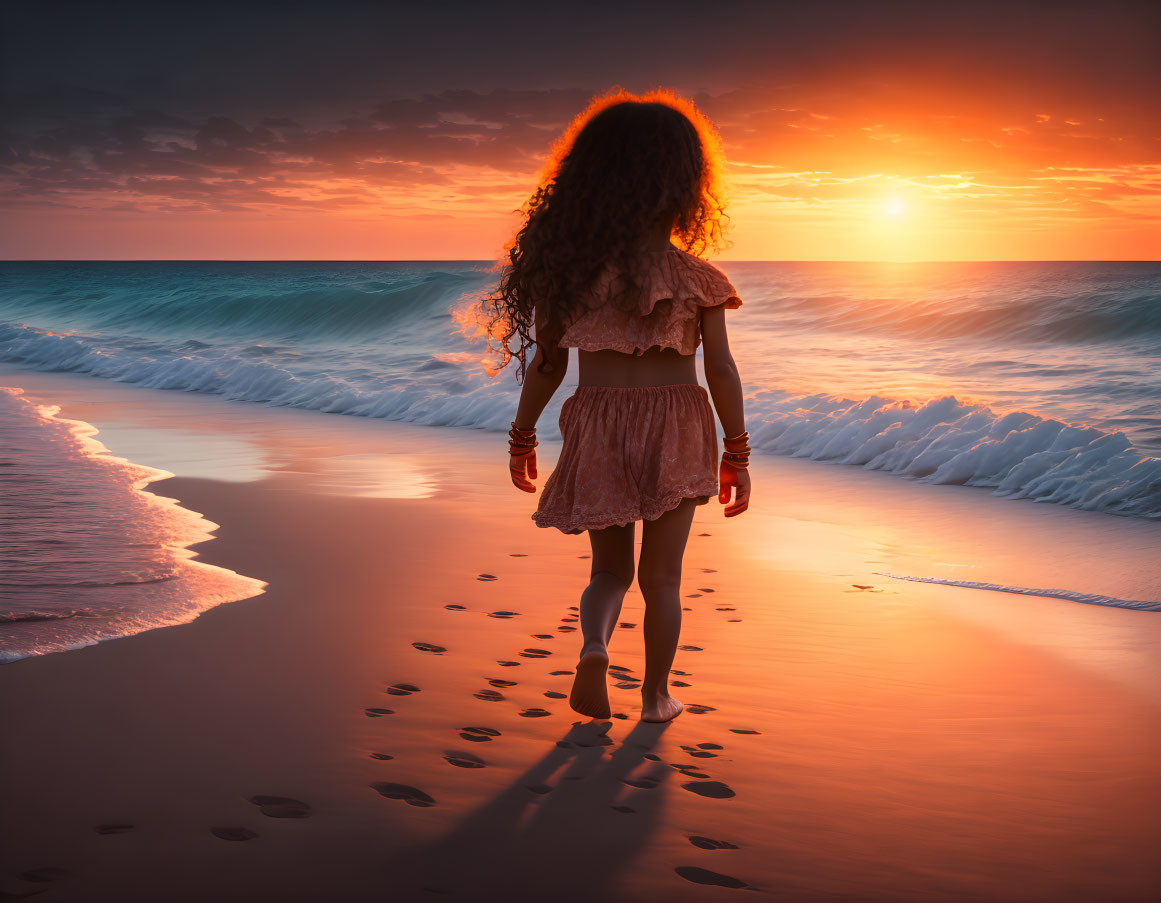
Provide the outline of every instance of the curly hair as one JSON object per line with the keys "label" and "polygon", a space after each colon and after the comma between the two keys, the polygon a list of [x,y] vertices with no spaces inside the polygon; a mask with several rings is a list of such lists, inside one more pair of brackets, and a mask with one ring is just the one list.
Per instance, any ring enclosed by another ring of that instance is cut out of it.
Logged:
{"label": "curly hair", "polygon": [[582,310],[582,297],[609,266],[619,276],[607,302],[632,310],[643,280],[644,246],[655,231],[672,222],[671,239],[684,250],[698,256],[722,249],[725,223],[720,141],[711,123],[689,101],[665,89],[638,95],[616,89],[596,98],[570,124],[552,150],[534,193],[521,209],[523,224],[507,247],[498,287],[482,300],[490,351],[493,338],[499,343],[501,362],[489,371],[494,377],[514,356],[519,362],[518,383],[525,379],[528,349],[536,345],[542,350],[539,372],[553,372],[559,337]]}

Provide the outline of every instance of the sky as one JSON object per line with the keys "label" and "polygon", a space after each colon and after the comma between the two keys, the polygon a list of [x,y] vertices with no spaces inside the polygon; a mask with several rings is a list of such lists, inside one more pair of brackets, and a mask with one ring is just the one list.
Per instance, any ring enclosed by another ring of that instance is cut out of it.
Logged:
{"label": "sky", "polygon": [[1159,259],[1161,244],[1161,4],[1137,2],[784,2],[388,3],[79,3],[2,1],[0,60],[0,257],[7,259],[495,259],[511,237],[550,145],[591,97],[617,85],[636,92],[664,86],[691,98],[717,126],[728,158],[730,243],[721,260],[932,260]]}

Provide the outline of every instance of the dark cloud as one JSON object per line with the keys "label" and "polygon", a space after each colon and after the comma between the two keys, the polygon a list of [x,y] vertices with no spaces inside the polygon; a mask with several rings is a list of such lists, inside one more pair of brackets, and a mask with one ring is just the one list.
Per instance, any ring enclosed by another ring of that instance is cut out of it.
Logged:
{"label": "dark cloud", "polygon": [[[871,169],[925,175],[931,163],[974,172],[1024,170],[1040,159],[1062,166],[1131,166],[1161,159],[1161,114],[1155,101],[1160,64],[1161,5],[1141,3],[900,2],[524,4],[260,3],[146,4],[105,2],[6,4],[0,59],[4,125],[0,138],[0,190],[7,204],[130,206],[138,200],[203,210],[298,205],[308,209],[375,204],[377,187],[456,185],[460,195],[518,194],[556,134],[593,94],[617,82],[635,91],[663,83],[691,95],[719,125],[732,160],[848,176]],[[469,184],[452,175],[465,167],[479,172]],[[792,188],[764,185],[761,191],[791,194]]]}

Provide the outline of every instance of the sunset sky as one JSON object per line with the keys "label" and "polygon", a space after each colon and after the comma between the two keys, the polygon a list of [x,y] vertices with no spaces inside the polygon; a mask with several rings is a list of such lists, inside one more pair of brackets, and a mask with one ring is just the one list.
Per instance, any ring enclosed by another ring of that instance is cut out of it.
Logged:
{"label": "sunset sky", "polygon": [[662,85],[689,96],[718,125],[729,160],[731,240],[725,260],[1158,259],[1161,247],[1161,5],[1145,3],[742,3],[428,4],[141,4],[47,2],[3,5],[3,159],[0,163],[0,222],[6,259],[54,258],[333,259],[488,259],[500,254],[550,143],[591,96],[618,84],[634,92]]}

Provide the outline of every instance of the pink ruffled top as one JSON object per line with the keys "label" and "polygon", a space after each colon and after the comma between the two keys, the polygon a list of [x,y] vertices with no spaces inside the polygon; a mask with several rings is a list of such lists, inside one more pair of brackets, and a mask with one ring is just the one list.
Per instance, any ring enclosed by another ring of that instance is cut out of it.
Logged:
{"label": "pink ruffled top", "polygon": [[605,301],[614,279],[610,271],[600,278],[585,303],[591,309],[579,317],[563,332],[559,345],[588,351],[611,350],[641,355],[650,347],[673,348],[686,355],[694,354],[701,340],[701,308],[723,305],[732,310],[743,305],[735,289],[723,273],[711,264],[681,249],[673,248],[664,251],[650,252],[646,280],[637,311],[629,313]]}

